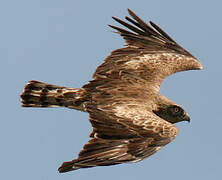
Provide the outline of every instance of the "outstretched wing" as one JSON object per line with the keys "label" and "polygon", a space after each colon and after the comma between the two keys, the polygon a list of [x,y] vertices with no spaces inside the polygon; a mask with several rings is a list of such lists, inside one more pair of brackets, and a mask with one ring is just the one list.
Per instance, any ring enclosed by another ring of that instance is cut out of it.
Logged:
{"label": "outstretched wing", "polygon": [[94,81],[101,81],[105,82],[108,78],[110,83],[112,80],[121,79],[126,79],[130,81],[129,79],[144,81],[149,85],[151,89],[155,90],[159,90],[160,85],[163,79],[168,76],[172,74],[180,71],[193,70],[198,70],[202,68],[201,64],[197,60],[197,59],[175,42],[170,36],[165,33],[162,29],[152,22],[150,22],[151,26],[148,25],[130,10],[128,9],[129,14],[133,19],[126,17],[126,20],[130,22],[131,24],[125,22],[115,17],[113,19],[130,30],[132,31],[129,31],[115,26],[109,25],[113,28],[125,39],[127,47],[115,50],[105,59],[104,63],[97,68],[93,76]]}
{"label": "outstretched wing", "polygon": [[141,139],[119,140],[108,140],[96,138],[93,138],[85,145],[83,149],[80,153],[78,159],[74,159],[73,161],[68,162],[64,162],[60,168],[58,169],[60,173],[68,172],[69,171],[76,170],[80,168],[88,168],[98,166],[105,166],[114,165],[126,162],[134,162],[138,161],[146,156],[150,156],[151,155],[161,148],[161,147],[157,146],[157,147],[152,145],[152,138],[148,139]]}
{"label": "outstretched wing", "polygon": [[136,162],[141,160],[151,155],[157,151],[163,146],[167,144],[175,138],[177,134],[177,130],[176,127],[169,123],[150,113],[150,116],[148,120],[142,119],[127,120],[113,115],[105,115],[97,110],[96,112],[90,114],[90,120],[92,124],[93,128],[93,132],[89,141],[83,148],[83,150],[79,153],[79,157],[69,162],[64,162],[59,169],[60,173],[75,170],[81,168],[88,168],[98,166],[105,166],[118,164],[128,162]]}

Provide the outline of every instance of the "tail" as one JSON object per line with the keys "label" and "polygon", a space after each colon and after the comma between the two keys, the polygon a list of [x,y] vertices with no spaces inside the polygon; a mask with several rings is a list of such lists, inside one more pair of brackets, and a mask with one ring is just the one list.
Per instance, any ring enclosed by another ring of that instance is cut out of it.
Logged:
{"label": "tail", "polygon": [[32,80],[27,83],[22,94],[20,95],[22,107],[52,107],[61,106],[79,110],[84,111],[86,111],[85,106],[85,102],[89,101],[88,100],[85,89],[79,88],[69,88],[47,84],[40,82]]}

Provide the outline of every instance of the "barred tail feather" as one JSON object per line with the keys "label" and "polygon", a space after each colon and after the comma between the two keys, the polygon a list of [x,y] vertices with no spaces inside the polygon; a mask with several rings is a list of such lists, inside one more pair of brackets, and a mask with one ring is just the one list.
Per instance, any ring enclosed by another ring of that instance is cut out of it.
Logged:
{"label": "barred tail feather", "polygon": [[60,86],[57,86],[36,81],[32,80],[27,83],[22,94],[20,95],[21,101],[21,105],[24,107],[52,107],[61,106],[79,110],[84,111],[86,111],[84,105],[84,104],[87,100],[86,94],[84,89],[80,88],[68,88]]}

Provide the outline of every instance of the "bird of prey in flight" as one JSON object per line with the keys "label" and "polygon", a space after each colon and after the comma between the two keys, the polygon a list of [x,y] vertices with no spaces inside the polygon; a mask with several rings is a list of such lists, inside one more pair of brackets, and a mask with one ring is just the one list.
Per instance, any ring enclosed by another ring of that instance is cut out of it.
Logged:
{"label": "bird of prey in flight", "polygon": [[58,106],[65,107],[82,111],[89,113],[89,119],[93,129],[89,140],[80,152],[77,159],[68,162],[64,162],[58,170],[61,173],[84,168],[89,168],[97,166],[107,166],[130,162],[138,162],[148,157],[156,152],[175,138],[177,134],[177,129],[173,124],[182,121],[190,121],[189,117],[183,108],[160,94],[159,91],[162,80],[173,73],[190,70],[199,70],[203,68],[196,58],[178,44],[166,33],[158,26],[150,21],[150,26],[141,19],[132,11],[128,8],[128,12],[131,17],[125,17],[126,21],[121,20],[115,17],[112,18],[126,28],[127,30],[116,26],[108,25],[117,31],[120,36],[122,36],[126,43],[125,47],[113,51],[95,71],[91,81],[80,88],[70,88],[48,84],[32,80],[27,83],[21,96],[21,102],[23,107],[54,107]]}

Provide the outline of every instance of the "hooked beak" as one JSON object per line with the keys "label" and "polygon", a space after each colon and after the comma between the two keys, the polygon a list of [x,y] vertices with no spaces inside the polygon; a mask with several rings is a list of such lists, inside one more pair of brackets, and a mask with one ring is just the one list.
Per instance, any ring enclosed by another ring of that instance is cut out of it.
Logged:
{"label": "hooked beak", "polygon": [[183,121],[187,121],[190,122],[190,117],[187,115],[185,115],[183,119],[185,120]]}

